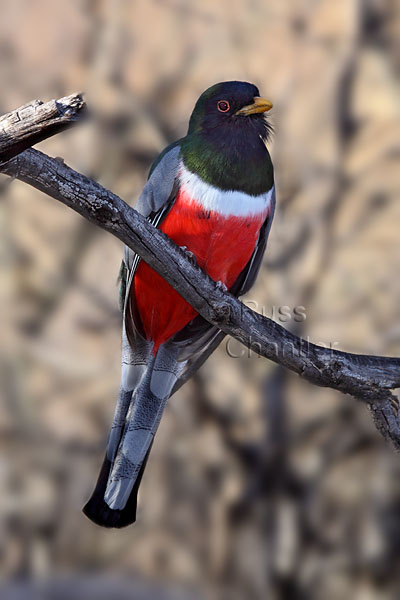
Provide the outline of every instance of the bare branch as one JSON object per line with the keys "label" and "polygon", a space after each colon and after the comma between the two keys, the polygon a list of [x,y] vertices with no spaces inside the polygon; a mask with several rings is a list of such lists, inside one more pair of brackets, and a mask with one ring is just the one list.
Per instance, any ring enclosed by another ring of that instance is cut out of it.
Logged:
{"label": "bare branch", "polygon": [[0,118],[0,164],[12,158],[26,149],[47,138],[68,128],[82,115],[85,105],[81,94],[75,94],[45,103],[35,100]]}
{"label": "bare branch", "polygon": [[224,291],[197,266],[192,264],[184,252],[159,230],[155,229],[147,220],[117,196],[94,181],[40,152],[31,149],[24,152],[1,167],[0,171],[23,181],[65,204],[93,223],[117,237],[142,257],[146,262],[166,279],[206,320],[220,328],[225,334],[229,334],[257,353],[293,371],[313,384],[335,389],[366,402],[370,408],[376,425],[386,439],[390,440],[396,448],[400,449],[400,419],[397,413],[397,398],[390,390],[400,387],[400,359],[375,356],[357,355],[317,346],[291,333],[275,322],[252,311],[232,295]]}

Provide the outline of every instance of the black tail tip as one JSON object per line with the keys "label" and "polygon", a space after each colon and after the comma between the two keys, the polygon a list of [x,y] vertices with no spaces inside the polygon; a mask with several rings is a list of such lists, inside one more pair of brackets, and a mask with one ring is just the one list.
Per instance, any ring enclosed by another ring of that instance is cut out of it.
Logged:
{"label": "black tail tip", "polygon": [[83,509],[83,512],[91,521],[100,526],[108,528],[122,528],[136,522],[137,498],[137,487],[135,486],[125,507],[121,510],[114,510],[109,507],[104,499],[104,495],[107,483],[111,465],[110,461],[105,457],[95,489],[91,497]]}
{"label": "black tail tip", "polygon": [[94,494],[83,508],[83,513],[93,522],[97,525],[107,528],[122,528],[128,526],[136,521],[136,507],[129,507],[129,510],[126,508],[122,510],[113,510],[107,505],[103,498],[98,498]]}
{"label": "black tail tip", "polygon": [[122,510],[114,510],[110,508],[104,500],[104,496],[106,489],[111,466],[111,462],[105,457],[97,482],[96,487],[91,497],[83,509],[83,513],[92,521],[96,524],[108,528],[122,528],[136,522],[137,500],[138,491],[147,462],[152,447],[151,443],[134,484],[128,500],[125,506]]}

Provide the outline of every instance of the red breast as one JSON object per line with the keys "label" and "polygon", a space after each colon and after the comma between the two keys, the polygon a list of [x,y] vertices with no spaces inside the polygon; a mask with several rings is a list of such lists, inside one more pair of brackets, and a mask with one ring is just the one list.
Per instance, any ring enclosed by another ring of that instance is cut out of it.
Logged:
{"label": "red breast", "polygon": [[[207,210],[194,200],[181,188],[171,209],[160,227],[177,245],[184,246],[193,253],[199,265],[216,281],[222,281],[228,289],[232,286],[252,255],[257,241],[260,229],[267,215],[268,209],[256,215],[244,216],[222,215],[214,210]],[[137,310],[141,320],[146,338],[154,341],[154,353],[158,350],[159,346],[179,331],[197,315],[196,311],[159,275],[142,260],[138,267],[134,280],[134,288]]]}

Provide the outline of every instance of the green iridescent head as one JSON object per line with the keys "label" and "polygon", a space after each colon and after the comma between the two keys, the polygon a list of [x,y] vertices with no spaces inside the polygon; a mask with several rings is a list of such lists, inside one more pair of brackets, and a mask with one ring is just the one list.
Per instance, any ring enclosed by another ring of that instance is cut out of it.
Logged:
{"label": "green iridescent head", "polygon": [[201,176],[205,181],[223,189],[238,189],[253,194],[266,192],[273,185],[273,168],[265,143],[272,128],[265,119],[265,113],[272,108],[272,103],[261,97],[256,86],[248,82],[230,81],[216,84],[205,91],[197,101],[190,119],[188,134],[181,142],[181,153],[186,167]]}

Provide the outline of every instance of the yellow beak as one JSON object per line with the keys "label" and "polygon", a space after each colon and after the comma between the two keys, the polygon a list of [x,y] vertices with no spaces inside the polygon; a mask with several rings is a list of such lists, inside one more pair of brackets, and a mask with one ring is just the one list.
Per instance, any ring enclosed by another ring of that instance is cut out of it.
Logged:
{"label": "yellow beak", "polygon": [[254,99],[254,103],[243,107],[234,114],[239,115],[248,115],[266,112],[270,110],[273,106],[273,104],[265,98],[256,96]]}

